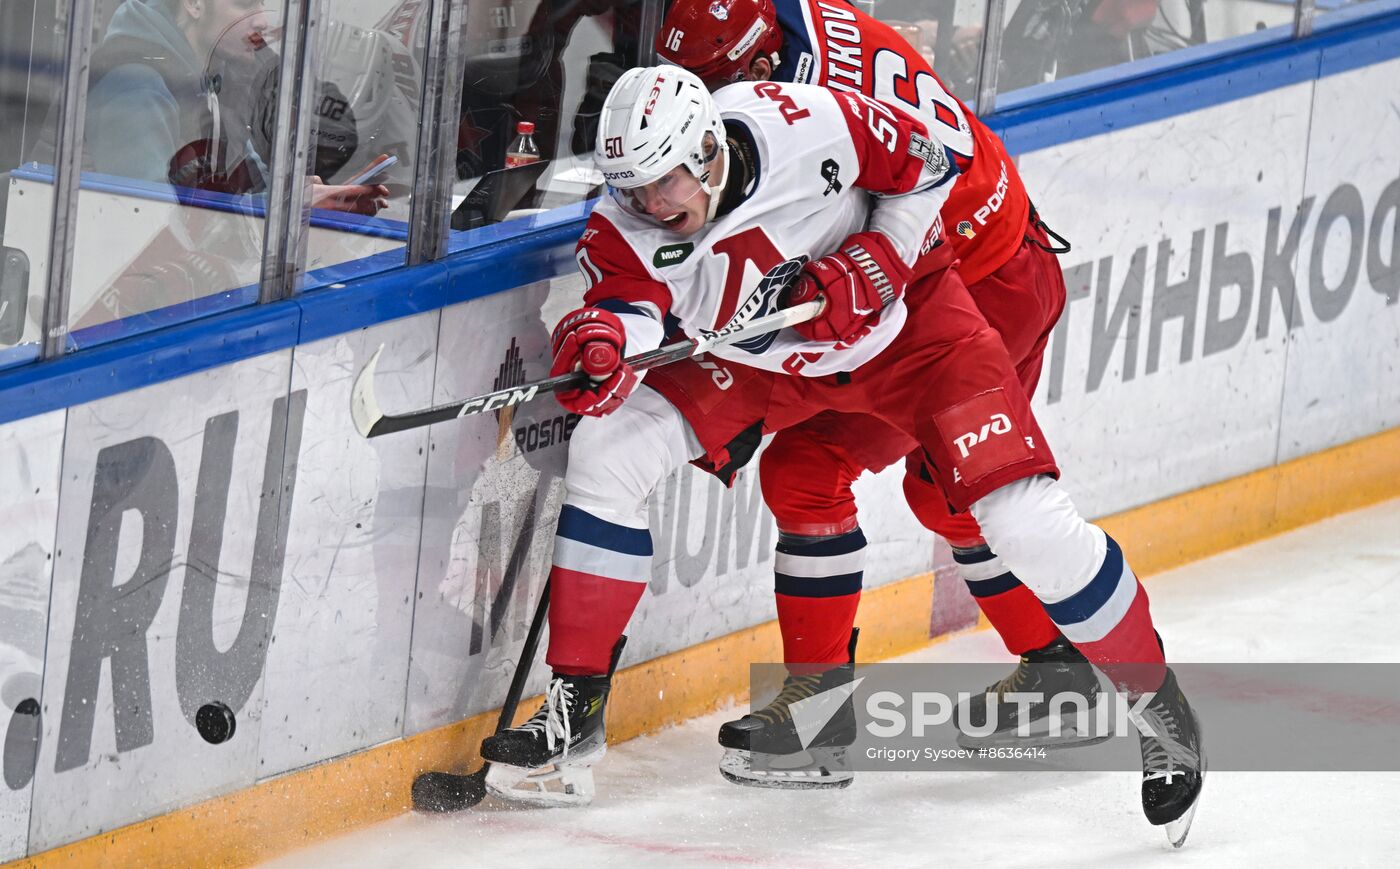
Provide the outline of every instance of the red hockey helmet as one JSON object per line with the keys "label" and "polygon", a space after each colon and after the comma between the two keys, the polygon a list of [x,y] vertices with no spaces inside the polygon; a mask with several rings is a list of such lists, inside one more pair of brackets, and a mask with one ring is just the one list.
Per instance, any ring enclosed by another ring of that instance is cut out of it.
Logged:
{"label": "red hockey helmet", "polygon": [[676,0],[664,20],[656,39],[656,50],[661,59],[692,71],[712,90],[729,83],[744,80],[753,61],[759,57],[767,57],[776,67],[783,40],[772,0]]}

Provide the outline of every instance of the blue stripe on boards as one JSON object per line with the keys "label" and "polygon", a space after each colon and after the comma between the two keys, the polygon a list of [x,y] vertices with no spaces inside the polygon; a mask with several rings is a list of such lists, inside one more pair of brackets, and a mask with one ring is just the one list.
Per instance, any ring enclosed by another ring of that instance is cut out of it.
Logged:
{"label": "blue stripe on boards", "polygon": [[1400,56],[1400,15],[1375,0],[1375,14],[1295,41],[1286,25],[1184,49],[1134,63],[1117,65],[1061,81],[1037,85],[997,97],[996,111],[981,118],[1000,136],[1013,156],[1204,109],[1344,71],[1356,65],[1372,65]]}
{"label": "blue stripe on boards", "polygon": [[1067,599],[1053,604],[1044,605],[1054,623],[1061,625],[1069,625],[1084,621],[1096,613],[1111,597],[1124,577],[1124,562],[1120,548],[1112,538],[1106,535],[1107,547],[1104,561],[1098,572],[1088,585]]}
{"label": "blue stripe on boards", "polygon": [[628,555],[649,556],[653,554],[652,540],[648,530],[631,528],[606,521],[572,505],[565,505],[561,512],[557,532],[559,536]]}

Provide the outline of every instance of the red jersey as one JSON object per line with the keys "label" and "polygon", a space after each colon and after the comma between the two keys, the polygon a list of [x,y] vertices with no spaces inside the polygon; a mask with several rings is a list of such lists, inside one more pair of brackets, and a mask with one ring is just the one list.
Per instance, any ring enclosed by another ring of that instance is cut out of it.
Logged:
{"label": "red jersey", "polygon": [[781,62],[773,74],[776,80],[818,84],[832,89],[857,91],[903,108],[922,120],[957,164],[961,172],[942,211],[949,240],[961,261],[959,271],[969,286],[1002,266],[1019,248],[1025,235],[1030,206],[1028,194],[1002,142],[949,92],[919,53],[891,28],[840,0],[773,0],[783,35]]}

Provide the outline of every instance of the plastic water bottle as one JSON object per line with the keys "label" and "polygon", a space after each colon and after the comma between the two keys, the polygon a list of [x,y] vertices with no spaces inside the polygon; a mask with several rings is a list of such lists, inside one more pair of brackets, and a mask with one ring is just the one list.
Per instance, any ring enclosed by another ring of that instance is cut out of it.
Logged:
{"label": "plastic water bottle", "polygon": [[540,157],[540,153],[534,141],[533,136],[535,126],[533,122],[522,121],[517,123],[516,128],[517,135],[508,148],[505,157],[505,167],[510,168],[524,165],[538,161]]}

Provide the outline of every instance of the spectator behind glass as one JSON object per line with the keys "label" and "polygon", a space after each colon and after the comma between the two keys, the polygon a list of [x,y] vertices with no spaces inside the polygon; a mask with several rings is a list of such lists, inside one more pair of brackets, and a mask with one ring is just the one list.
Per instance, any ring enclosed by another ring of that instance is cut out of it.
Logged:
{"label": "spectator behind glass", "polygon": [[[575,0],[568,2],[540,0],[467,0],[464,82],[458,140],[457,169],[459,178],[472,178],[503,166],[506,148],[514,136],[518,120],[536,123],[534,137],[544,160],[554,159],[565,111],[563,100],[567,84],[571,94],[581,91],[567,147],[575,154],[592,152],[601,103],[618,76],[637,62],[641,0]],[[564,68],[564,54],[585,19],[596,19],[598,28],[584,37],[592,49],[586,70]]]}
{"label": "spectator behind glass", "polygon": [[1139,59],[1205,41],[1199,18],[1200,0],[1187,0],[1179,5],[1185,8],[1189,25],[1187,34],[1176,32],[1169,22],[1162,35],[1151,41],[1146,34],[1159,13],[1159,0],[1019,0],[1008,18],[1002,39],[1001,60],[998,91],[1005,92]]}
{"label": "spectator behind glass", "polygon": [[[875,6],[876,16],[896,30],[921,54],[955,96],[970,104],[975,100],[983,30],[981,19],[985,5],[981,0],[883,0]],[[972,17],[977,22],[958,26],[954,20],[960,11],[966,19],[969,10],[974,10]],[[868,8],[859,2],[856,7],[868,13]]]}
{"label": "spectator behind glass", "polygon": [[[275,108],[278,59],[266,40],[271,27],[262,0],[126,0],[113,16],[106,35],[93,57],[86,132],[86,168],[109,174],[233,194],[265,193],[267,187],[267,159],[255,146],[254,126]],[[372,215],[387,205],[388,189],[380,185],[328,186],[312,175],[311,206]],[[344,163],[325,159],[318,149],[317,168],[328,173]]]}

